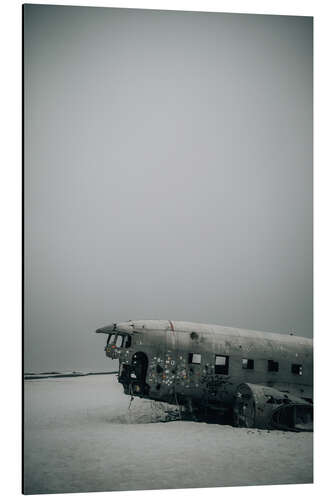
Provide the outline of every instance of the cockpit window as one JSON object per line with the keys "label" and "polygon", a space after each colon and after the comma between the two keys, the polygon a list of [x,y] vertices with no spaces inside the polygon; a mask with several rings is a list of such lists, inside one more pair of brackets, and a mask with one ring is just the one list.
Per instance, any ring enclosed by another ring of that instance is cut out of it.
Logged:
{"label": "cockpit window", "polygon": [[115,346],[118,348],[122,348],[123,346],[128,349],[131,345],[131,336],[129,335],[123,336],[125,335],[117,334],[114,333],[108,336],[108,345]]}
{"label": "cockpit window", "polygon": [[121,348],[123,345],[124,337],[122,335],[118,335],[116,341],[116,347]]}
{"label": "cockpit window", "polygon": [[115,340],[115,336],[117,335],[113,334],[111,335],[110,335],[108,340],[108,344],[112,344],[110,345],[114,344]]}

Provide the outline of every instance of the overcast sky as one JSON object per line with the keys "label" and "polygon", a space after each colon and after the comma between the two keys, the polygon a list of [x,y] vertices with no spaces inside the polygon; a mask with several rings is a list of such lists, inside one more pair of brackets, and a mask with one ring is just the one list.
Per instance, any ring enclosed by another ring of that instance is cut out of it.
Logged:
{"label": "overcast sky", "polygon": [[92,335],[97,327],[126,319],[180,319],[284,333],[294,329],[297,335],[312,336],[312,18],[26,5],[24,10],[25,128],[25,371],[111,369],[115,366],[103,356],[104,336]]}

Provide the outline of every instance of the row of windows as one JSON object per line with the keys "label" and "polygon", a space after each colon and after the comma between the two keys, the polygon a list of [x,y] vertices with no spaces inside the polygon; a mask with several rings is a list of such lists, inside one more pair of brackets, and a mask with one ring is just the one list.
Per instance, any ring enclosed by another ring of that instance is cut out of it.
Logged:
{"label": "row of windows", "polygon": [[121,347],[129,348],[131,345],[131,336],[129,335],[112,334],[108,336],[107,345],[111,344],[111,346],[114,346],[118,348],[123,348]]}
{"label": "row of windows", "polygon": [[[215,355],[215,374],[228,374],[229,370],[229,356]],[[195,353],[189,353],[188,360],[189,364],[194,364],[201,365],[201,354]],[[279,362],[272,360],[267,360],[267,371],[272,372],[279,372]],[[254,370],[254,359],[242,358],[242,368],[249,370]],[[291,364],[291,373],[298,375],[303,375],[303,366],[300,364]]]}
{"label": "row of windows", "polygon": [[[106,343],[118,348],[129,348],[131,345],[131,335],[110,334]],[[215,355],[215,374],[229,374],[229,356],[219,355]],[[189,353],[188,358],[189,364],[200,365],[201,363],[201,354],[197,353]],[[267,360],[267,371],[272,372],[279,372],[279,362],[272,360]],[[242,358],[242,369],[254,370],[254,359]],[[303,375],[303,366],[300,364],[291,364],[291,373],[298,375]]]}

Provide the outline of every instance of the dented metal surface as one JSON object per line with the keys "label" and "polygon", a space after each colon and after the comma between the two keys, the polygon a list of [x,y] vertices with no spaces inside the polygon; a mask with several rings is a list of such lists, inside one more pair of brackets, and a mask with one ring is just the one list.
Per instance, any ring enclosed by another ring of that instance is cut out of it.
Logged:
{"label": "dented metal surface", "polygon": [[256,384],[242,383],[237,389],[234,405],[234,411],[235,423],[240,426],[249,427],[266,428],[271,429],[276,428],[297,431],[313,431],[313,405],[301,398],[297,397],[292,394],[280,391],[274,388]]}
{"label": "dented metal surface", "polygon": [[[289,396],[284,403],[290,405],[292,398],[298,398],[307,405],[312,403],[313,395],[313,357],[312,340],[301,337],[269,333],[204,324],[166,320],[140,320],[114,324],[97,329],[97,333],[108,335],[105,350],[108,357],[119,360],[119,368],[118,379],[123,385],[125,393],[145,398],[201,408],[233,409],[236,417],[239,410],[239,388],[248,383],[247,391],[251,393],[258,419],[250,420],[253,426],[266,427],[272,425],[272,409],[261,411],[263,404],[258,398],[261,388],[279,391]],[[238,419],[239,426],[242,419]]]}

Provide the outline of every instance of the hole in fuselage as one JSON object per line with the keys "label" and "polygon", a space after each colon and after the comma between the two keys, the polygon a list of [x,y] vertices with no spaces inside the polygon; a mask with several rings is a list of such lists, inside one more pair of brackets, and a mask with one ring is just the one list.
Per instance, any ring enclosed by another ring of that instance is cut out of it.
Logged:
{"label": "hole in fuselage", "polygon": [[146,354],[142,352],[138,352],[133,355],[132,360],[132,367],[135,373],[138,380],[145,381],[148,365],[148,358]]}

